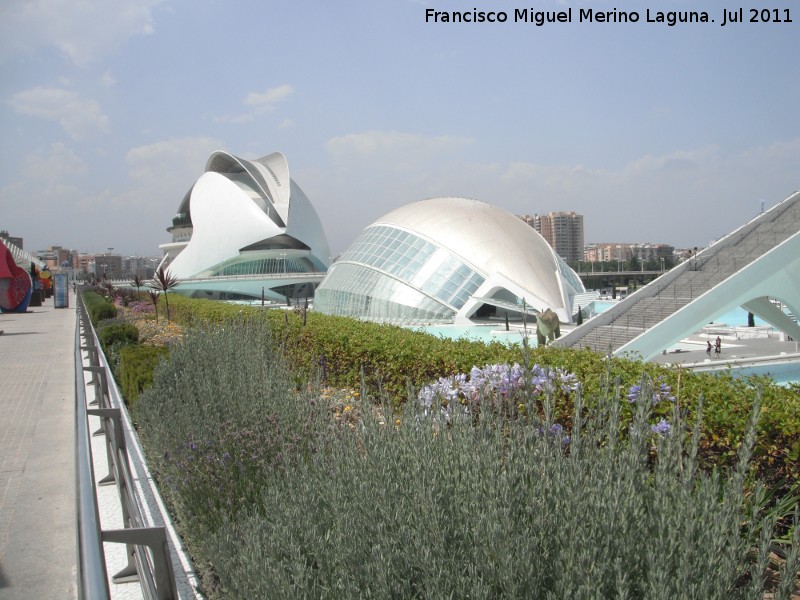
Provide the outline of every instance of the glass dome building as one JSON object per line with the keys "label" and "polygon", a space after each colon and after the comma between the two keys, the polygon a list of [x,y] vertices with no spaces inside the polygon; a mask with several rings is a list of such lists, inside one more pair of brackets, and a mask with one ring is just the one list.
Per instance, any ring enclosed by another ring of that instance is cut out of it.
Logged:
{"label": "glass dome building", "polygon": [[447,197],[415,202],[394,210],[367,227],[331,267],[316,292],[314,309],[323,313],[405,325],[440,323],[469,324],[476,318],[508,314],[513,317],[521,315],[524,303],[529,310],[553,309],[562,322],[570,323],[586,291],[578,277],[535,230],[514,215],[484,202],[465,198]]}

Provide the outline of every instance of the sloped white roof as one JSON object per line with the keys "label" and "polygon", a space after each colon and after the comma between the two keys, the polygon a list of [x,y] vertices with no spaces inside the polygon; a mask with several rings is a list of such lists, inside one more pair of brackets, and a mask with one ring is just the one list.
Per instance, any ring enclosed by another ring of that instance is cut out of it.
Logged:
{"label": "sloped white roof", "polygon": [[378,219],[373,225],[389,225],[409,230],[429,239],[438,245],[448,249],[487,277],[498,274],[513,282],[523,289],[535,288],[537,296],[552,307],[563,306],[562,291],[559,286],[558,261],[551,247],[538,232],[514,215],[500,208],[478,200],[455,197],[442,197],[407,204]]}

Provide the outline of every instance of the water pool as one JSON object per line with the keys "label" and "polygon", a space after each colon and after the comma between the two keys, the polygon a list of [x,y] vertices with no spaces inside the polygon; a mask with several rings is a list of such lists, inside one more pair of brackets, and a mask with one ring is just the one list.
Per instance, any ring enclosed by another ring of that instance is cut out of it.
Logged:
{"label": "water pool", "polygon": [[792,362],[758,364],[727,369],[708,370],[702,369],[698,369],[698,371],[714,372],[729,372],[735,377],[744,377],[754,375],[767,376],[773,379],[775,383],[785,386],[791,383],[800,383],[800,361],[794,361]]}
{"label": "water pool", "polygon": [[[498,342],[509,344],[522,343],[522,330],[514,327],[506,332],[503,324],[499,323],[495,325],[471,325],[463,326],[453,325],[419,326],[410,327],[410,329],[427,333],[434,336],[449,339],[467,339],[471,341],[480,341],[485,343]],[[534,333],[532,341],[535,346],[535,330],[529,329],[529,333]]]}

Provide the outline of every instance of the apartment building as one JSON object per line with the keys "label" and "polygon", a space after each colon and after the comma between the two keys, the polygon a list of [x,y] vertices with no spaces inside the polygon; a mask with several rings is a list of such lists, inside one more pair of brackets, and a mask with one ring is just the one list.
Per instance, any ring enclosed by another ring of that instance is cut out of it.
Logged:
{"label": "apartment building", "polygon": [[520,215],[520,218],[534,228],[564,260],[569,261],[584,260],[584,230],[583,215],[571,212],[552,212],[542,215]]}

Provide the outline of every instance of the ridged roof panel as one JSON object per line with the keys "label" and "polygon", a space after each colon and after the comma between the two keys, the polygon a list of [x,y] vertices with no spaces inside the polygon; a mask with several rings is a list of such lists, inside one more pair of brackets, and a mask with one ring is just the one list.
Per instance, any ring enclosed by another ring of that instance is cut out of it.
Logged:
{"label": "ridged roof panel", "polygon": [[538,295],[551,300],[554,306],[561,304],[558,277],[559,266],[549,245],[534,229],[513,214],[485,202],[464,198],[446,197],[415,202],[396,209],[376,221],[373,225],[385,224],[407,229],[425,237],[449,250],[474,267],[485,276],[495,273],[500,273],[523,288],[535,287]]}

